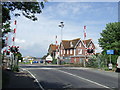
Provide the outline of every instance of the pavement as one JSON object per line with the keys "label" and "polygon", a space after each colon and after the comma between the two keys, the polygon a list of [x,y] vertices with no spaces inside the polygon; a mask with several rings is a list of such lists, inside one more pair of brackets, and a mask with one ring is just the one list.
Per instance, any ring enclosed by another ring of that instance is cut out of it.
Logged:
{"label": "pavement", "polygon": [[6,76],[4,77],[8,79],[5,80],[5,83],[2,88],[2,90],[11,89],[11,88],[14,89],[20,88],[21,89],[25,89],[34,90],[38,89],[40,90],[40,88],[38,86],[38,85],[35,80],[27,71],[20,69],[20,71],[18,72],[14,72],[10,70],[5,70],[1,71],[5,74],[2,74]]}

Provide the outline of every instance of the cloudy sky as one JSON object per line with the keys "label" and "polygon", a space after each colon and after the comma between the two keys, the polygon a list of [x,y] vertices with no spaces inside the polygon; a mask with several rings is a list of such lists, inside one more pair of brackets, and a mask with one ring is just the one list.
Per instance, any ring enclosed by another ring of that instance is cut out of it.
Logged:
{"label": "cloudy sky", "polygon": [[43,9],[41,14],[35,16],[39,17],[38,18],[38,21],[32,21],[28,19],[27,20],[24,16],[16,17],[18,18],[13,17],[11,21],[11,25],[13,29],[14,27],[14,20],[17,20],[17,28],[15,44],[20,46],[20,51],[23,55],[24,56],[30,56],[41,57],[47,53],[48,52],[48,48],[51,43],[55,44],[55,36],[57,35],[58,38],[57,39],[59,44],[61,37],[61,30],[58,26],[62,20],[63,23],[64,21],[63,35],[63,39],[66,40],[74,39],[79,38],[83,39],[83,29],[84,25],[86,25],[86,29],[87,35],[86,39],[87,39],[91,38],[95,44],[97,48],[97,52],[99,52],[101,51],[98,44],[98,40],[100,37],[100,33],[104,30],[107,23],[113,22],[117,22],[118,20],[118,3],[116,2],[48,2],[46,3],[45,4],[45,8]]}

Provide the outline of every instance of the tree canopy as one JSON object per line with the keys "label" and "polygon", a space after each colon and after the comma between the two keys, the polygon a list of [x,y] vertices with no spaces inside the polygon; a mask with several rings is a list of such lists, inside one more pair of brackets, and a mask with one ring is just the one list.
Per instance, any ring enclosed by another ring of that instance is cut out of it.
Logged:
{"label": "tree canopy", "polygon": [[119,25],[120,27],[120,22],[116,22],[114,23],[110,23],[106,24],[105,30],[103,30],[101,34],[101,38],[99,39],[98,39],[100,47],[102,47],[103,50],[107,50],[111,49],[116,50],[120,50],[120,30]]}
{"label": "tree canopy", "polygon": [[[37,20],[37,17],[34,15],[38,13],[39,15],[41,13],[43,8],[44,8],[44,6],[43,2],[3,2],[1,3],[2,5],[2,23],[4,23],[9,20],[11,19],[10,14],[10,12],[17,10],[20,10],[25,17],[30,19],[34,21]],[[15,16],[20,16],[20,13],[15,13],[14,17]]]}

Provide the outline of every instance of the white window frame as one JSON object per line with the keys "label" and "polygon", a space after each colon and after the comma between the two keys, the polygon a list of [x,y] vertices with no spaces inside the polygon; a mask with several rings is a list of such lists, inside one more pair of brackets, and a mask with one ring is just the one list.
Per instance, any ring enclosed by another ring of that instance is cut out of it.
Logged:
{"label": "white window frame", "polygon": [[82,54],[83,50],[81,49],[79,49],[78,52],[78,54]]}
{"label": "white window frame", "polygon": [[81,43],[81,41],[79,47],[83,46],[81,44]]}
{"label": "white window frame", "polygon": [[61,56],[62,54],[62,49],[61,51]]}
{"label": "white window frame", "polygon": [[73,47],[73,43],[71,42],[70,41],[70,46]]}
{"label": "white window frame", "polygon": [[72,54],[72,49],[70,49],[70,54]]}
{"label": "white window frame", "polygon": [[67,54],[69,54],[69,50],[67,50]]}
{"label": "white window frame", "polygon": [[64,53],[65,55],[65,51],[64,49]]}
{"label": "white window frame", "polygon": [[92,43],[91,43],[89,47],[89,48],[93,48]]}

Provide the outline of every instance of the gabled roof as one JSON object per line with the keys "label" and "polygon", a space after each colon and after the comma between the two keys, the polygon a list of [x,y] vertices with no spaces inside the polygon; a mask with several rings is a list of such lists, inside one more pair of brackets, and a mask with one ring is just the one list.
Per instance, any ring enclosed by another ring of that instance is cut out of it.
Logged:
{"label": "gabled roof", "polygon": [[62,40],[62,42],[64,49],[74,48],[77,43],[80,39],[81,38],[76,38],[78,39],[68,40]]}
{"label": "gabled roof", "polygon": [[89,40],[82,40],[84,44],[86,44],[87,47],[91,41],[91,39],[87,39]]}
{"label": "gabled roof", "polygon": [[[85,48],[89,46],[89,45],[92,41],[92,39],[84,40],[82,40],[79,38],[71,40],[62,40],[62,42],[64,49],[76,48],[76,46],[80,43],[78,42],[82,42]],[[71,45],[72,43],[72,47]],[[86,44],[86,45],[85,46],[85,44]]]}
{"label": "gabled roof", "polygon": [[52,49],[50,50],[55,51],[59,46],[58,44],[57,46],[54,44],[50,44],[49,49]]}

